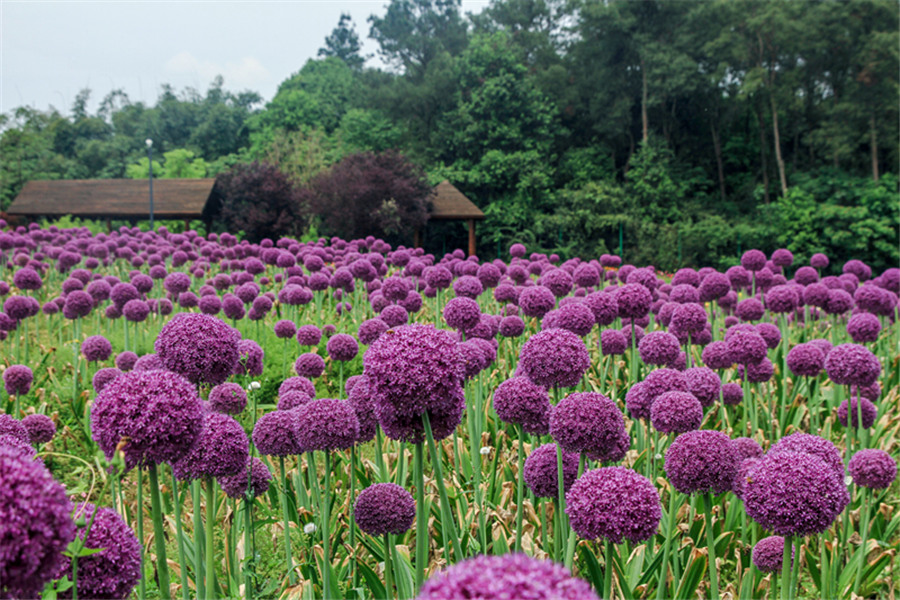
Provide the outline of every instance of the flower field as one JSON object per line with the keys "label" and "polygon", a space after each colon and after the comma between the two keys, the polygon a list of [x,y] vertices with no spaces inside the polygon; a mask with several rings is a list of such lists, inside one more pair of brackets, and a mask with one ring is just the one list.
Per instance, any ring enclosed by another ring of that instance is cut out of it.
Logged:
{"label": "flower field", "polygon": [[375,239],[244,242],[229,234],[116,231],[3,226],[0,236],[0,340],[4,393],[0,398],[0,598],[346,598],[351,599],[589,598],[893,598],[900,576],[897,459],[900,454],[900,268],[877,273],[857,259],[838,266],[819,253],[801,264],[788,250],[748,250],[727,272],[686,268],[669,275],[607,255],[563,261],[511,246],[509,260],[481,261],[457,251],[440,258]]}

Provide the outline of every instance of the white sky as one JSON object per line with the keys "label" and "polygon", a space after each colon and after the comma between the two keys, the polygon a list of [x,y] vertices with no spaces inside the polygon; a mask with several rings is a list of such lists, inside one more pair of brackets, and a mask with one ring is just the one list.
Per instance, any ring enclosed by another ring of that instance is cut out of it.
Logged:
{"label": "white sky", "polygon": [[[284,0],[280,1],[124,0],[0,0],[0,114],[26,104],[44,111],[51,105],[68,115],[77,93],[85,87],[92,89],[89,111],[94,112],[102,98],[113,89],[122,88],[131,100],[154,104],[163,83],[169,83],[179,92],[189,85],[204,94],[215,75],[222,74],[227,91],[253,90],[269,101],[280,83],[314,57],[344,12],[350,13],[366,54],[376,54],[377,44],[368,38],[368,15],[384,13],[389,0]],[[463,12],[479,12],[489,0],[462,0]],[[381,64],[375,58],[369,64]]]}

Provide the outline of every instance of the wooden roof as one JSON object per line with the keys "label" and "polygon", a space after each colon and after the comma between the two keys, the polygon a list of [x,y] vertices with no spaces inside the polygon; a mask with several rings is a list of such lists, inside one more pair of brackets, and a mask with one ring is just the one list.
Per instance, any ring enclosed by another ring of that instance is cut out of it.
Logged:
{"label": "wooden roof", "polygon": [[[105,180],[43,180],[27,182],[7,211],[10,216],[58,216],[69,215],[86,218],[115,218],[124,219],[149,217],[149,182],[145,179],[109,179]],[[215,179],[153,179],[154,217],[176,219],[201,217],[212,192]]]}
{"label": "wooden roof", "polygon": [[482,220],[486,217],[483,212],[454,186],[449,181],[445,180],[435,187],[435,195],[432,200],[432,210],[429,217],[432,220]]}

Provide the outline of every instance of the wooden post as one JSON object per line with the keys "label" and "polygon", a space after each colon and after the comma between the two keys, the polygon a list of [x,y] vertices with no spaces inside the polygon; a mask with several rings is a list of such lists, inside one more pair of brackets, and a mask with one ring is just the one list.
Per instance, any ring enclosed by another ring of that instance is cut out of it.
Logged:
{"label": "wooden post", "polygon": [[416,229],[414,233],[414,247],[419,249],[422,245],[422,236],[421,231],[420,229]]}
{"label": "wooden post", "polygon": [[475,223],[475,219],[468,219],[468,252],[469,256],[475,255],[476,253]]}

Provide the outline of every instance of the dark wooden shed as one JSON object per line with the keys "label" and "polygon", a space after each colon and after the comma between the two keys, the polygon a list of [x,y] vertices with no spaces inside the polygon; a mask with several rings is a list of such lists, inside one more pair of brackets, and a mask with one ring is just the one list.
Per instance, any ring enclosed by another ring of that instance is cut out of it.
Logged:
{"label": "dark wooden shed", "polygon": [[[9,216],[30,217],[58,217],[69,215],[82,218],[116,220],[141,220],[149,218],[149,185],[147,180],[122,179],[94,180],[39,180],[27,182],[7,211]],[[154,219],[202,220],[214,187],[215,179],[153,179]]]}
{"label": "dark wooden shed", "polygon": [[[435,187],[435,194],[432,200],[432,209],[429,215],[429,220],[466,220],[468,227],[468,252],[470,256],[476,254],[475,221],[485,219],[484,213],[457,188],[448,181],[445,180]],[[421,244],[421,232],[416,232],[415,244],[418,248]]]}

